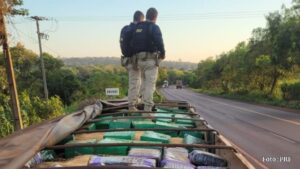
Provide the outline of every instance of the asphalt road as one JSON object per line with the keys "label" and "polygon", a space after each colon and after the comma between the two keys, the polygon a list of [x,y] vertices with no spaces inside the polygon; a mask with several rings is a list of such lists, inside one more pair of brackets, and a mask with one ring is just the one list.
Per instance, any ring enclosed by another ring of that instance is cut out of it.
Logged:
{"label": "asphalt road", "polygon": [[161,90],[162,94],[168,99],[173,100],[185,100],[194,106],[204,119],[206,119],[211,126],[216,129],[236,146],[256,168],[287,169],[300,169],[300,113],[290,112],[268,107],[245,103],[196,93],[188,89],[176,89],[172,86]]}

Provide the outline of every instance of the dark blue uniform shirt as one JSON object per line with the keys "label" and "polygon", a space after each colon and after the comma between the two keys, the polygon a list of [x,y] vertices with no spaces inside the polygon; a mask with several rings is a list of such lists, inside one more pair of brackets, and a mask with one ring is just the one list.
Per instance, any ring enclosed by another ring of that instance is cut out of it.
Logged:
{"label": "dark blue uniform shirt", "polygon": [[131,46],[134,54],[141,52],[157,52],[159,51],[164,57],[165,53],[165,50],[162,35],[161,31],[158,25],[154,24],[156,23],[145,21],[147,22],[142,22],[137,24],[135,30],[135,32],[133,32],[133,38],[132,36]]}

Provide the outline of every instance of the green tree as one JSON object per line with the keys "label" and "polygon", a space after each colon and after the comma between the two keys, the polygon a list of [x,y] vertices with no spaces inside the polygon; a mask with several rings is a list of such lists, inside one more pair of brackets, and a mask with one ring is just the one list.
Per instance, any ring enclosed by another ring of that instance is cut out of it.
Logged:
{"label": "green tree", "polygon": [[73,98],[76,92],[78,92],[81,90],[83,90],[80,82],[74,70],[66,68],[62,68],[64,69],[57,69],[50,72],[48,72],[48,83],[49,95],[52,96],[58,96],[62,99],[64,103],[68,105],[72,103],[72,101],[76,101],[76,98]]}

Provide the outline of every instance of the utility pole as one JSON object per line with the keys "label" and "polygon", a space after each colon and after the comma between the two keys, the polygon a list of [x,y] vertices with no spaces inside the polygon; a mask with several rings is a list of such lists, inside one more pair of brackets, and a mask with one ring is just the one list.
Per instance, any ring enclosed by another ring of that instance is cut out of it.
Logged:
{"label": "utility pole", "polygon": [[45,99],[49,100],[48,99],[48,92],[46,76],[44,62],[42,48],[41,39],[42,37],[46,37],[48,36],[43,33],[40,33],[39,22],[39,21],[46,20],[47,20],[47,19],[43,17],[33,16],[31,18],[36,21],[37,30],[39,46],[40,56],[41,66],[43,82],[44,91],[44,95]]}
{"label": "utility pole", "polygon": [[5,21],[5,13],[6,7],[3,1],[4,0],[0,0],[0,34],[1,42],[0,42],[3,47],[3,54],[5,58],[6,64],[6,69],[7,77],[9,88],[11,99],[12,110],[13,114],[14,124],[14,129],[15,131],[19,130],[23,128],[22,116],[21,116],[17,90],[12,60],[10,51],[9,50],[8,40],[7,35]]}

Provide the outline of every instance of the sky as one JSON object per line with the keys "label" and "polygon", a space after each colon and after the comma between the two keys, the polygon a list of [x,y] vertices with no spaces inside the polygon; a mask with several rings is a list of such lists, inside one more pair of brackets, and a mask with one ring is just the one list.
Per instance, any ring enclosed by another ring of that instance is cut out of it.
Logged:
{"label": "sky", "polygon": [[[23,8],[29,9],[30,16],[41,16],[46,17],[50,20],[40,21],[41,32],[47,33],[49,36],[48,40],[42,40],[43,50],[57,57],[81,57],[112,56],[117,57],[121,56],[119,41],[120,31],[123,26],[129,24],[132,20],[132,15],[136,10],[140,10],[144,12],[150,7],[155,7],[159,12],[157,24],[160,26],[164,39],[166,51],[166,59],[174,61],[187,61],[196,63],[209,57],[213,57],[224,52],[231,50],[241,41],[246,41],[250,38],[253,28],[262,27],[266,26],[265,16],[269,13],[280,9],[283,4],[290,5],[292,0],[24,0]],[[35,22],[26,17],[14,17],[9,19],[9,24],[10,41],[11,45],[21,42],[26,47],[38,53],[38,43]]]}

